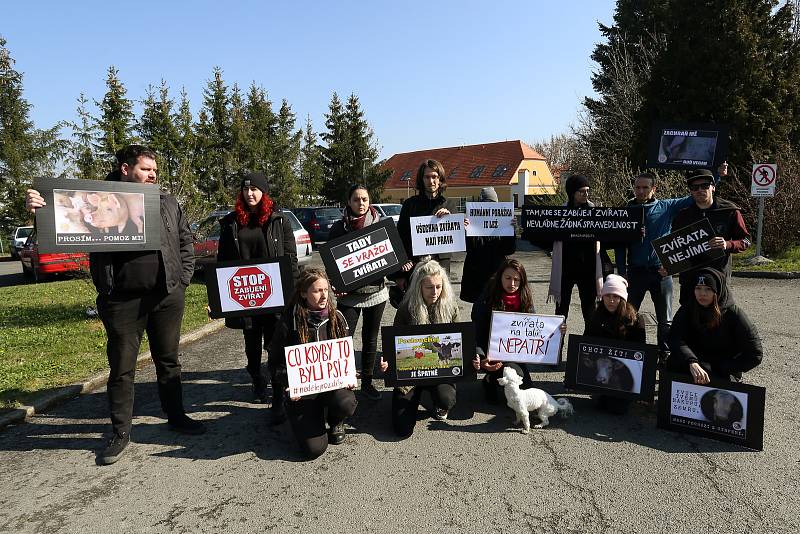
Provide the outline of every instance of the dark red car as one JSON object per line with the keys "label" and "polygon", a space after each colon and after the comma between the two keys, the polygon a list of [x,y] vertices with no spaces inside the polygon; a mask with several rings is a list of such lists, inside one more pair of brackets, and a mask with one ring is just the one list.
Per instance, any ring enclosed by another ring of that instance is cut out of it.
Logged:
{"label": "dark red car", "polygon": [[83,272],[88,273],[89,267],[89,255],[85,253],[59,253],[45,254],[39,253],[36,230],[34,229],[25,244],[19,251],[19,255],[22,266],[23,274],[33,278],[37,283],[50,275],[68,273],[73,274]]}

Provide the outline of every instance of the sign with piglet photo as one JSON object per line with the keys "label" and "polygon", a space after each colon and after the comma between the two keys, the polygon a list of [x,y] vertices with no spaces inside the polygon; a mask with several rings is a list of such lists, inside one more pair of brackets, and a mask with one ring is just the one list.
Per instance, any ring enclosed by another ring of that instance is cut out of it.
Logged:
{"label": "sign with piglet photo", "polygon": [[353,387],[357,385],[355,357],[352,337],[348,337],[284,347],[290,397],[300,397],[348,387]]}
{"label": "sign with piglet photo", "polygon": [[560,364],[560,352],[562,341],[561,325],[564,321],[564,316],[517,313],[512,312],[492,311],[490,338],[487,356],[489,360],[526,363],[556,365]]}
{"label": "sign with piglet photo", "polygon": [[252,316],[269,313],[280,313],[284,308],[292,289],[291,269],[288,257],[284,256],[273,260],[241,260],[213,263],[206,268],[206,286],[211,318]]}
{"label": "sign with piglet photo", "polygon": [[319,249],[320,255],[333,287],[339,292],[348,292],[382,279],[387,275],[398,271],[407,260],[405,251],[393,220],[388,218],[354,232],[350,233],[322,244]]}
{"label": "sign with piglet photo", "polygon": [[652,240],[652,245],[666,271],[671,275],[700,267],[709,263],[716,259],[725,255],[725,251],[721,248],[717,249],[711,248],[710,241],[715,235],[714,231],[709,220],[704,218],[687,226],[676,230],[666,236]]}

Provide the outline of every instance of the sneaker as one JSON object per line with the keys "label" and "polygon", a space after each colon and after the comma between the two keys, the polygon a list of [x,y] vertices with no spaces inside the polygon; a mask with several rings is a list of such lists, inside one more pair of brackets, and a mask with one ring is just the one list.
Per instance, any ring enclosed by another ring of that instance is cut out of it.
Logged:
{"label": "sneaker", "polygon": [[330,444],[335,445],[339,445],[345,441],[346,433],[345,429],[344,422],[342,422],[332,427],[328,432],[328,440]]}
{"label": "sneaker", "polygon": [[101,465],[109,465],[117,462],[130,442],[130,435],[124,432],[119,434],[115,433],[98,457],[98,463]]}
{"label": "sneaker", "polygon": [[443,421],[448,419],[448,410],[443,408],[436,408],[434,411],[434,415],[435,419]]}
{"label": "sneaker", "polygon": [[370,400],[376,401],[382,398],[381,392],[375,388],[375,386],[370,383],[366,383],[366,384],[362,382],[360,393],[365,397]]}
{"label": "sneaker", "polygon": [[253,380],[253,402],[257,404],[264,404],[268,402],[268,398],[265,380],[264,378],[259,376]]}
{"label": "sneaker", "polygon": [[206,430],[205,426],[202,422],[192,419],[184,413],[181,413],[173,416],[169,416],[168,421],[168,425],[171,430],[184,434],[197,435],[203,434]]}

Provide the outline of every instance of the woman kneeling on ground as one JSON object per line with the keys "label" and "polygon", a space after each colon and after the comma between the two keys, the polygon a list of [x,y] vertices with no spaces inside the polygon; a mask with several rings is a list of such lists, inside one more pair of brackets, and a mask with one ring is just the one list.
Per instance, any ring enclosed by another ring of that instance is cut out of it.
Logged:
{"label": "woman kneeling on ground", "polygon": [[714,268],[703,268],[693,277],[694,297],[677,311],[669,334],[671,354],[667,364],[669,370],[684,374],[688,372],[696,384],[707,384],[712,379],[741,382],[743,372],[749,371],[761,363],[763,355],[761,340],[755,326],[742,309],[737,306],[728,290],[725,275]]}
{"label": "woman kneeling on ground", "polygon": [[[451,323],[458,321],[458,305],[446,271],[437,261],[432,260],[418,264],[412,276],[409,287],[397,311],[394,322],[394,326],[403,326],[429,324]],[[456,388],[454,384],[439,384],[431,386],[396,387],[393,392],[392,403],[392,423],[397,436],[407,437],[413,434],[422,393],[428,391],[434,406],[434,418],[446,421],[450,409],[456,404]]]}
{"label": "woman kneeling on ground", "polygon": [[[282,320],[275,331],[269,352],[268,364],[273,380],[273,389],[289,392],[284,348],[288,346],[339,338],[348,337],[348,325],[343,315],[335,307],[329,295],[330,288],[328,279],[324,271],[317,269],[306,269],[302,273]],[[285,409],[295,436],[303,454],[309,459],[317,458],[325,452],[328,444],[341,444],[345,439],[344,420],[355,412],[357,403],[354,393],[349,387],[301,397],[293,397],[285,403]],[[284,404],[273,404],[273,421],[281,421]]]}

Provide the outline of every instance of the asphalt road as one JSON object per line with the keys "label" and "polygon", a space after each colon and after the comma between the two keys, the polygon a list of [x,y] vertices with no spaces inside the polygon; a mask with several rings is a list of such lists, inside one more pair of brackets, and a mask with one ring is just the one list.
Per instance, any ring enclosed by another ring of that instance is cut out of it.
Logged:
{"label": "asphalt road", "polygon": [[28,282],[28,281],[22,273],[22,263],[18,260],[7,260],[4,258],[0,263],[0,287],[16,285]]}
{"label": "asphalt road", "polygon": [[[183,357],[186,402],[189,410],[207,422],[209,433],[190,438],[169,432],[160,416],[152,366],[138,374],[133,439],[125,457],[114,466],[98,467],[93,462],[108,427],[104,392],[83,396],[29,422],[0,432],[0,532],[378,532],[693,533],[797,533],[800,529],[800,396],[798,389],[800,281],[751,280],[733,279],[735,297],[756,323],[764,340],[766,360],[745,379],[768,388],[763,452],[752,452],[733,445],[656,429],[654,407],[638,403],[625,417],[598,412],[584,394],[568,393],[577,414],[525,436],[511,426],[511,412],[507,407],[486,405],[478,383],[459,384],[458,403],[447,422],[433,421],[421,410],[414,436],[399,442],[390,431],[388,390],[380,402],[361,400],[346,441],[312,462],[299,461],[288,424],[273,429],[266,424],[267,407],[248,403],[250,392],[240,332],[224,331],[188,346]],[[563,372],[539,370],[534,377],[537,385],[554,394],[563,394]],[[538,281],[547,277],[549,261],[541,252],[518,253]],[[576,293],[569,322],[570,332],[583,331]],[[553,311],[545,302],[546,284],[533,283],[538,310]],[[384,324],[392,323],[393,309],[384,316]]]}

